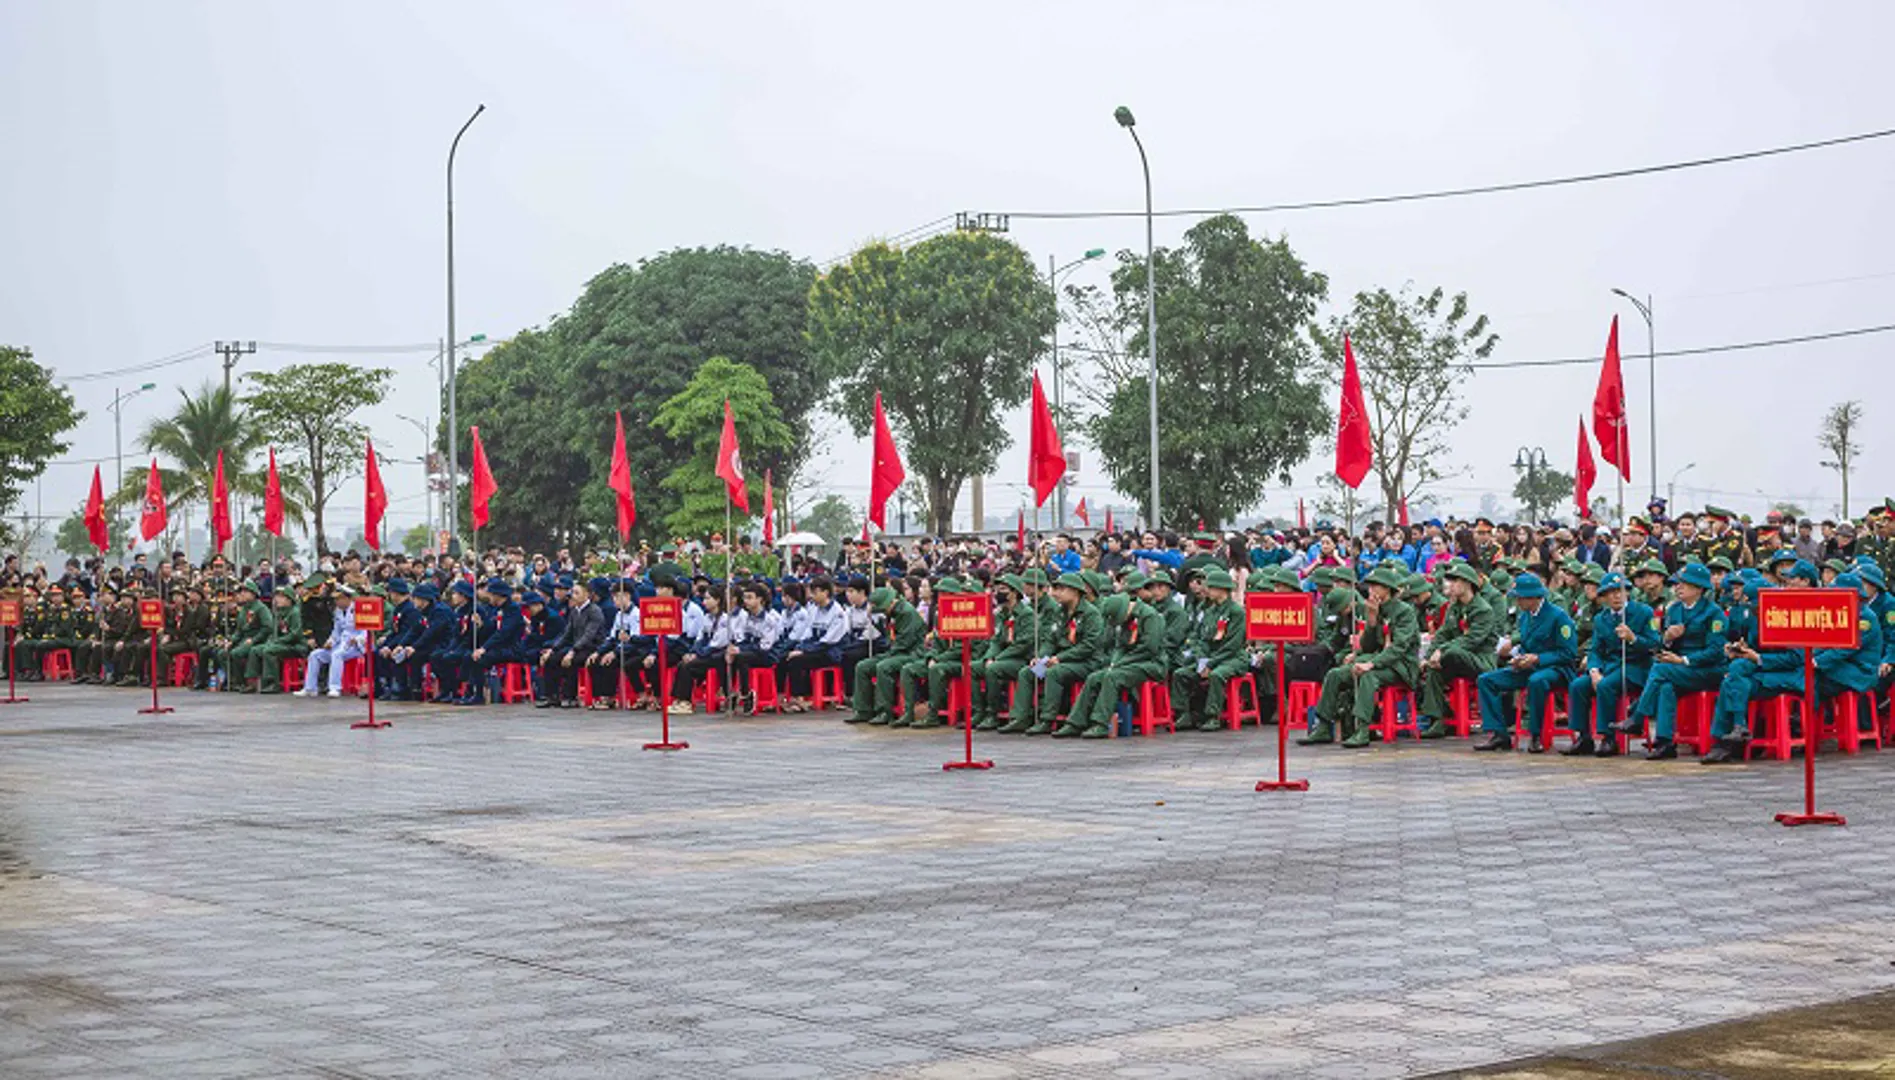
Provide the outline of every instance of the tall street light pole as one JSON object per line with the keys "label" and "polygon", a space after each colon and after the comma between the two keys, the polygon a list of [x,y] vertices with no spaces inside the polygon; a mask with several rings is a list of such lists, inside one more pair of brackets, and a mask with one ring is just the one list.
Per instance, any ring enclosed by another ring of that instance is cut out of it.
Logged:
{"label": "tall street light pole", "polygon": [[1540,509],[1538,502],[1537,473],[1541,470],[1547,468],[1549,463],[1543,449],[1537,447],[1531,448],[1522,447],[1517,450],[1514,468],[1525,473],[1527,487],[1526,512],[1529,518],[1537,518],[1536,511]]}
{"label": "tall street light pole", "polygon": [[1695,462],[1686,465],[1675,472],[1668,483],[1667,488],[1667,512],[1671,513],[1676,504],[1676,488],[1678,480],[1682,475],[1695,467]]}
{"label": "tall street light pole", "polygon": [[1650,462],[1648,467],[1651,478],[1651,499],[1655,501],[1658,494],[1656,479],[1657,471],[1656,407],[1655,379],[1655,334],[1652,301],[1650,294],[1643,302],[1622,289],[1614,288],[1612,292],[1630,302],[1640,313],[1647,325],[1648,335],[1649,407],[1648,425],[1650,433]]}
{"label": "tall street light pole", "polygon": [[420,458],[424,483],[424,514],[428,537],[428,544],[431,548],[434,541],[433,514],[433,496],[429,463],[430,452],[428,448],[432,443],[428,427],[420,420],[401,414],[397,414],[398,418],[415,426],[423,439],[422,454]]}
{"label": "tall street light pole", "polygon": [[484,104],[480,104],[459,130],[451,145],[447,163],[447,318],[446,357],[444,375],[448,389],[448,476],[447,529],[451,545],[457,541],[458,465],[458,452],[455,362],[456,351],[453,200],[453,167],[459,142],[473,122],[484,112]]}
{"label": "tall street light pole", "polygon": [[1153,530],[1158,529],[1162,520],[1160,498],[1159,459],[1158,372],[1156,353],[1157,330],[1155,300],[1154,225],[1152,193],[1148,159],[1135,128],[1135,119],[1129,107],[1121,106],[1115,110],[1115,120],[1131,135],[1139,152],[1145,187],[1147,238],[1147,293],[1148,395],[1150,447],[1150,519],[1146,527]]}
{"label": "tall street light pole", "polygon": [[[122,404],[139,394],[156,388],[156,383],[146,383],[127,393],[115,391],[114,399],[109,407],[114,417],[115,457],[116,482],[122,486],[124,477],[122,458]],[[123,527],[122,506],[114,508],[113,523],[121,538],[125,535]],[[124,549],[120,548],[120,556],[122,565]]]}
{"label": "tall street light pole", "polygon": [[[1058,336],[1059,322],[1058,305],[1059,301],[1058,284],[1061,276],[1084,263],[1103,256],[1106,251],[1102,248],[1089,249],[1081,258],[1057,267],[1055,257],[1049,254],[1049,284],[1053,292],[1054,306],[1054,317],[1052,333],[1053,401],[1055,412],[1063,405],[1062,390],[1062,367],[1059,351]],[[1057,528],[1063,532],[1066,522],[1066,482],[1063,476],[1056,490],[1056,510]]]}

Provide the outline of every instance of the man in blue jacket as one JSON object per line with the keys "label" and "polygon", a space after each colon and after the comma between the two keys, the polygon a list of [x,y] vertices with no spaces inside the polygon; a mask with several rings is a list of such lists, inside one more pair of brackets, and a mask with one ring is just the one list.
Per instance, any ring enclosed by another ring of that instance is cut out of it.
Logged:
{"label": "man in blue jacket", "polygon": [[1645,760],[1664,760],[1677,758],[1675,738],[1678,698],[1682,694],[1717,690],[1728,666],[1725,650],[1727,614],[1707,595],[1713,586],[1709,570],[1702,563],[1689,563],[1673,578],[1674,598],[1664,614],[1660,648],[1654,655],[1654,664],[1642,695],[1625,722],[1614,726],[1617,731],[1628,733],[1640,729],[1648,718],[1655,724]]}
{"label": "man in blue jacket", "polygon": [[[1763,649],[1759,641],[1758,621],[1751,619],[1743,640],[1731,642],[1726,649],[1730,662],[1720,688],[1711,734],[1718,743],[1701,758],[1701,764],[1710,765],[1743,761],[1745,745],[1749,738],[1748,715],[1750,703],[1758,699],[1784,694],[1801,695],[1804,685],[1803,662],[1799,649]],[[1762,591],[1772,587],[1760,579],[1745,583],[1745,601],[1754,608]]]}
{"label": "man in blue jacket", "polygon": [[[1569,711],[1573,728],[1583,735],[1561,753],[1567,757],[1589,753],[1603,758],[1617,754],[1617,740],[1610,729],[1616,718],[1620,700],[1637,700],[1647,680],[1653,655],[1660,646],[1660,620],[1647,604],[1633,598],[1624,576],[1611,572],[1603,577],[1596,591],[1601,610],[1594,616],[1587,665],[1569,685]],[[1591,727],[1584,726],[1594,704],[1598,708]]]}
{"label": "man in blue jacket", "polygon": [[1480,675],[1477,681],[1484,738],[1473,747],[1477,752],[1512,749],[1511,717],[1503,705],[1503,694],[1526,691],[1529,723],[1529,753],[1543,752],[1542,734],[1545,729],[1548,698],[1554,689],[1571,685],[1578,654],[1575,627],[1570,615],[1549,600],[1545,583],[1533,574],[1521,573],[1508,594],[1517,610],[1515,631],[1506,665]]}

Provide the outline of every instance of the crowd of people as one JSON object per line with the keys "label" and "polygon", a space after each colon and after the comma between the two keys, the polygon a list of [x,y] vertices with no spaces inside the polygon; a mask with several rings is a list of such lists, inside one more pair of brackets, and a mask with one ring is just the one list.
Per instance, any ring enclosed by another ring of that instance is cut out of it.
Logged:
{"label": "crowd of people", "polygon": [[[939,596],[976,592],[993,596],[994,635],[976,645],[965,709],[978,730],[1062,738],[1106,738],[1152,682],[1166,688],[1178,730],[1224,731],[1232,687],[1248,678],[1264,721],[1276,722],[1278,647],[1245,640],[1244,592],[1316,593],[1316,640],[1280,648],[1287,680],[1319,687],[1300,744],[1362,748],[1376,740],[1388,690],[1421,740],[1480,730],[1476,750],[1547,749],[1563,710],[1566,755],[1623,753],[1627,735],[1644,732],[1646,758],[1677,757],[1680,698],[1715,693],[1709,764],[1744,759],[1752,700],[1802,691],[1800,657],[1761,647],[1754,611],[1761,590],[1799,584],[1854,588],[1862,595],[1860,647],[1817,654],[1819,697],[1886,692],[1895,655],[1895,606],[1885,588],[1895,543],[1895,500],[1854,523],[1769,518],[1756,524],[1716,507],[1670,517],[1660,501],[1615,532],[1592,525],[1498,525],[1485,518],[1347,529],[1259,526],[1240,532],[1007,535],[841,545],[839,554],[769,551],[744,538],[545,556],[496,547],[473,558],[324,552],[311,568],[289,559],[238,568],[224,558],[67,562],[60,576],[6,558],[0,588],[25,602],[8,661],[20,679],[39,680],[64,655],[76,683],[133,687],[175,680],[196,690],[341,696],[350,678],[382,699],[474,705],[495,701],[510,665],[541,708],[655,708],[664,689],[673,709],[756,710],[759,688],[791,714],[838,703],[854,723],[923,729],[944,725],[962,666],[961,642],[933,632]],[[679,596],[683,632],[659,637],[640,631],[639,599]],[[374,635],[355,624],[357,599],[383,597],[387,623]],[[154,596],[165,604],[163,628],[142,628],[136,601]],[[1872,730],[1878,709],[1857,713]]]}

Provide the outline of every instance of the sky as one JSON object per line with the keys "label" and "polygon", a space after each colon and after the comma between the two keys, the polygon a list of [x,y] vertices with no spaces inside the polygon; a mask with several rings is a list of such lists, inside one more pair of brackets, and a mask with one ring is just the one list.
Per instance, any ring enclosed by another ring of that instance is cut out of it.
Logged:
{"label": "sky", "polygon": [[[1735,2],[1195,3],[856,3],[334,2],[329,4],[11,0],[0,6],[0,125],[10,152],[0,194],[0,341],[26,346],[72,388],[87,416],[22,509],[59,518],[82,502],[93,460],[114,454],[113,390],[159,384],[122,406],[125,441],[222,368],[213,354],[119,378],[85,378],[234,339],[265,343],[238,371],[339,358],[398,370],[390,401],[366,415],[387,455],[413,460],[436,407],[432,344],[446,334],[444,166],[454,131],[483,103],[455,164],[457,329],[498,339],[564,311],[601,269],[679,247],[725,243],[786,251],[820,262],[958,211],[1129,210],[1143,207],[1138,154],[1111,114],[1122,103],[1136,112],[1159,208],[1249,206],[1459,187],[1659,164],[1895,127],[1895,74],[1885,60],[1895,7],[1873,0],[1798,8]],[[1652,296],[1660,351],[1895,323],[1895,221],[1887,213],[1895,138],[1763,160],[1557,189],[1398,205],[1245,215],[1253,232],[1280,236],[1332,282],[1328,316],[1373,287],[1464,290],[1501,336],[1496,362],[1599,355],[1612,316],[1621,316],[1634,447],[1629,503],[1653,484],[1647,425],[1657,415],[1657,487],[1755,514],[1779,498],[1828,514],[1841,498],[1815,437],[1828,407],[1855,398],[1868,410],[1851,501],[1895,491],[1887,373],[1895,333],[1658,361],[1654,411],[1643,320],[1610,289]],[[1438,492],[1446,507],[1471,513],[1484,491],[1508,495],[1522,446],[1568,471],[1598,371],[1586,365],[1478,372]],[[1042,265],[1096,247],[1143,250],[1142,219],[1013,220],[1011,235]],[[858,444],[835,428],[802,493],[864,498],[868,479]],[[990,514],[1021,501],[1025,410],[987,490]],[[1324,446],[1286,488],[1265,490],[1258,514],[1291,514],[1330,461]],[[420,468],[388,471],[396,531],[423,520]],[[1070,498],[1121,506],[1088,455]],[[1157,243],[1174,245],[1194,218],[1159,219]],[[329,517],[354,521],[362,493],[351,483]],[[1066,279],[1103,285],[1107,259]],[[506,448],[488,447],[503,486]]]}

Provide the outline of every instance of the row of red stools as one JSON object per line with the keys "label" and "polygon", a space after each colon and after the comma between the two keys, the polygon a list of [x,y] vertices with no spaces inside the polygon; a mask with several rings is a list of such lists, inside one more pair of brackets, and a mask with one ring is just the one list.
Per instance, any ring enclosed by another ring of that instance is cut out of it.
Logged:
{"label": "row of red stools", "polygon": [[[67,681],[74,677],[73,661],[69,649],[50,650],[41,660],[43,677],[48,681]],[[175,687],[187,686],[194,677],[200,659],[195,652],[182,652],[173,657],[169,674],[169,684]],[[362,691],[365,678],[365,663],[360,657],[345,662],[343,676],[342,691],[347,694],[355,694]],[[305,661],[300,658],[285,658],[280,669],[280,682],[284,687],[301,686],[305,677]]]}

